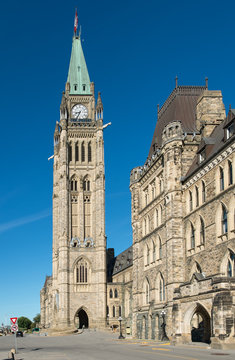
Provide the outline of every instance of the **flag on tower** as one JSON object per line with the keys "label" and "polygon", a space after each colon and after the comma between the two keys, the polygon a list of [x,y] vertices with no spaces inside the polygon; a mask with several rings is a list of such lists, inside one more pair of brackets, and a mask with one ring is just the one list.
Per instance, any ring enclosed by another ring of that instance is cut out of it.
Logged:
{"label": "flag on tower", "polygon": [[74,33],[76,34],[78,26],[78,21],[77,8],[76,10],[74,22]]}

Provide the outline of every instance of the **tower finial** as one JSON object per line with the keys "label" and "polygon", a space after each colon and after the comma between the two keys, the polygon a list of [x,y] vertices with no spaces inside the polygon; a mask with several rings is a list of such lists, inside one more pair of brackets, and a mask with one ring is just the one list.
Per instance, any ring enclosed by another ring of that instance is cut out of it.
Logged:
{"label": "tower finial", "polygon": [[78,22],[77,7],[76,9],[75,13],[74,26],[74,36],[78,35],[77,34]]}
{"label": "tower finial", "polygon": [[208,77],[205,77],[205,86],[207,90],[208,88]]}
{"label": "tower finial", "polygon": [[178,76],[176,74],[175,81],[175,86],[177,89],[178,85]]}

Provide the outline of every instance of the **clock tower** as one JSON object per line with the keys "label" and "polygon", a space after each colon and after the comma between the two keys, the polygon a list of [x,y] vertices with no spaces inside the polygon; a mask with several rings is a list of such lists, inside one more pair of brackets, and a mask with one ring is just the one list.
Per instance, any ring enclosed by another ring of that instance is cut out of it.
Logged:
{"label": "clock tower", "polygon": [[[106,247],[105,224],[105,187],[104,164],[103,119],[103,107],[100,92],[96,103],[95,96],[94,83],[90,81],[80,37],[75,35],[73,38],[71,55],[68,76],[60,107],[60,121],[56,123],[54,139],[53,204],[53,271],[49,296],[41,296],[41,306],[42,324],[45,317],[45,326],[64,328],[73,326],[80,327],[104,327],[106,316]],[[43,300],[47,299],[48,304]],[[51,314],[46,314],[47,310]]]}

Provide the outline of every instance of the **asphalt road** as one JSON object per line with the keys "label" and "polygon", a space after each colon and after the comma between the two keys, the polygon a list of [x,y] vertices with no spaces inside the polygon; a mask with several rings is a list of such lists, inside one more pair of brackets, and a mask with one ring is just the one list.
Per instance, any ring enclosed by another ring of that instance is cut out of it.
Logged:
{"label": "asphalt road", "polygon": [[[83,334],[66,336],[49,337],[34,335],[27,335],[22,338],[17,338],[18,348],[18,352],[16,356],[17,360],[82,360],[162,360],[212,360],[217,359],[230,360],[235,359],[235,350],[217,350],[211,349],[201,343],[184,346],[172,346],[166,342],[158,342],[150,340],[131,340],[133,339],[118,340],[118,334],[112,334],[104,332],[92,331],[86,330]],[[0,337],[0,360],[4,360],[8,358],[8,353],[10,349],[14,347],[14,335]]]}

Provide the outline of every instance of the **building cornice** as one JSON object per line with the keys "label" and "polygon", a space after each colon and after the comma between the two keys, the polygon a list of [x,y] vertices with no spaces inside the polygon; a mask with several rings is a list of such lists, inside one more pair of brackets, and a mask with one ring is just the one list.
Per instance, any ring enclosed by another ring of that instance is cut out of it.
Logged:
{"label": "building cornice", "polygon": [[229,146],[229,147],[205,164],[205,166],[198,171],[195,175],[190,178],[190,180],[186,181],[184,185],[183,186],[183,190],[187,189],[203,177],[210,171],[213,169],[225,159],[234,152],[235,152],[235,143],[234,143]]}

